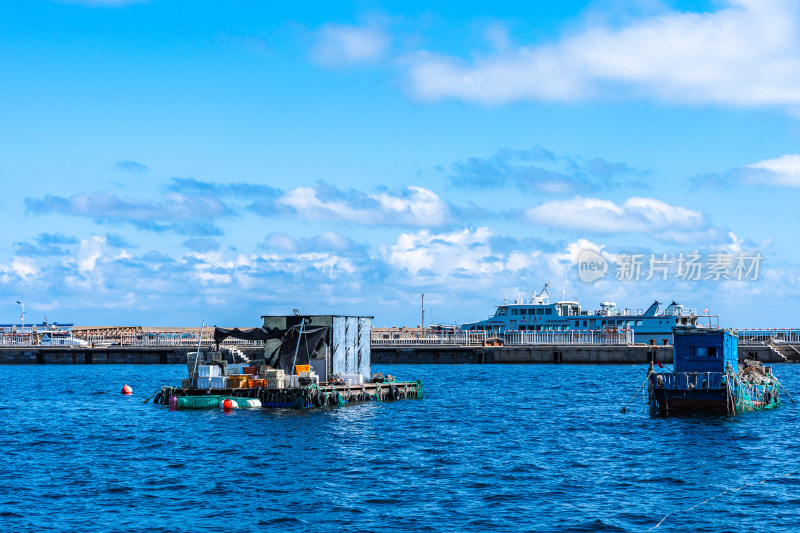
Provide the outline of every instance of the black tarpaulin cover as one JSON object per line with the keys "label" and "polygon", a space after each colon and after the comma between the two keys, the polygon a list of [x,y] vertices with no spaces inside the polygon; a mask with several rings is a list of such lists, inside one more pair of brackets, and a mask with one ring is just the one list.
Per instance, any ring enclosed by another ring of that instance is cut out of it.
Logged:
{"label": "black tarpaulin cover", "polygon": [[217,345],[227,338],[232,337],[245,340],[256,341],[260,341],[272,339],[282,338],[286,330],[282,330],[278,328],[269,329],[265,327],[245,329],[233,328],[234,329],[219,328],[215,327],[214,334],[214,340]]}
{"label": "black tarpaulin cover", "polygon": [[324,346],[330,326],[306,326],[296,325],[285,329],[275,328],[269,329],[265,327],[245,329],[233,328],[234,329],[214,328],[214,340],[217,345],[227,338],[231,337],[251,341],[264,341],[272,339],[279,339],[282,343],[279,349],[269,355],[267,363],[274,368],[281,368],[288,374],[293,374],[292,364],[296,351],[297,357],[294,365],[303,365],[310,364],[309,359]]}

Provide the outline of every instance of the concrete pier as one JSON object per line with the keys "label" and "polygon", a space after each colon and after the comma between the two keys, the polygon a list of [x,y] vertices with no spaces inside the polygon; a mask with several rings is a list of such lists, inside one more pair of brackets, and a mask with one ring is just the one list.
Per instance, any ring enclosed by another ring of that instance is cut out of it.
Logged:
{"label": "concrete pier", "polygon": [[[672,363],[673,351],[671,346],[543,345],[489,347],[433,346],[393,346],[379,345],[371,347],[371,359],[373,363],[398,364],[628,364],[646,364],[651,361]],[[186,362],[186,353],[196,351],[195,347],[110,346],[112,347],[0,347],[0,364],[179,364]],[[765,345],[752,346],[739,345],[739,359],[750,358],[766,363],[800,362],[800,346],[782,345],[773,346]],[[239,348],[251,359],[262,358],[263,348]],[[230,353],[223,352],[226,359],[231,360]]]}
{"label": "concrete pier", "polygon": [[[372,347],[372,362],[377,363],[402,364],[539,364],[543,363],[556,364],[646,364],[650,362],[673,363],[673,346],[656,346],[642,345],[620,346],[588,345],[547,345],[490,347],[430,346],[411,346],[405,347],[381,345]],[[779,347],[765,346],[739,346],[739,360],[746,358],[754,359],[765,363],[800,362],[800,352],[788,345]]]}

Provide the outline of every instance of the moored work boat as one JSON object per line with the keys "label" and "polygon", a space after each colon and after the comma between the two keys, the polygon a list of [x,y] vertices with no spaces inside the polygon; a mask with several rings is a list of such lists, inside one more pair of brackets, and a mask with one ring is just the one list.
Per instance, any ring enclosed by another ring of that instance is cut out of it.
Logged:
{"label": "moored work boat", "polygon": [[674,329],[674,370],[656,372],[651,363],[648,385],[651,412],[662,414],[681,412],[694,412],[698,411],[738,413],[775,408],[780,405],[780,384],[769,368],[756,361],[745,360],[740,366],[738,359],[738,338],[735,332],[723,329],[686,327]]}

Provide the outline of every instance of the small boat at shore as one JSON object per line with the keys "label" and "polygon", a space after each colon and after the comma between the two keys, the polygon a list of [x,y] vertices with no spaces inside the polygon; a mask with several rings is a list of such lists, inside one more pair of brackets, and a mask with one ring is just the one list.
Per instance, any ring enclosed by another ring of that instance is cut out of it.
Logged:
{"label": "small boat at shore", "polygon": [[648,375],[649,404],[652,413],[665,414],[680,412],[726,412],[734,414],[775,408],[780,405],[780,383],[769,368],[757,361],[745,360],[740,364],[738,360],[738,335],[731,330],[711,328],[683,327],[674,329],[674,360],[673,370],[655,371],[652,362]]}

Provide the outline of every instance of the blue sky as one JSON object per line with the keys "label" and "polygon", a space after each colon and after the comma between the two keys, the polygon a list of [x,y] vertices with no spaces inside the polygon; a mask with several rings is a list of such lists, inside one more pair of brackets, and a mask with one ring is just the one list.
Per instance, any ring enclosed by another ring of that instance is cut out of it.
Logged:
{"label": "blue sky", "polygon": [[[796,302],[800,294],[797,206],[800,168],[800,7],[790,1],[630,2],[613,1],[544,3],[298,2],[288,6],[265,2],[148,0],[32,1],[0,4],[0,206],[6,226],[0,246],[0,310],[8,322],[19,316],[16,299],[26,302],[27,321],[44,318],[83,324],[195,325],[256,325],[260,315],[292,312],[369,314],[378,326],[419,323],[419,294],[425,292],[429,321],[460,322],[483,319],[502,298],[528,294],[550,280],[553,296],[578,297],[588,309],[610,299],[624,307],[646,308],[654,298],[720,314],[721,324],[739,327],[800,326]],[[617,279],[613,271],[593,284],[580,281],[576,262],[583,249],[594,250],[613,264],[620,254],[702,254],[762,256],[758,279]]]}

